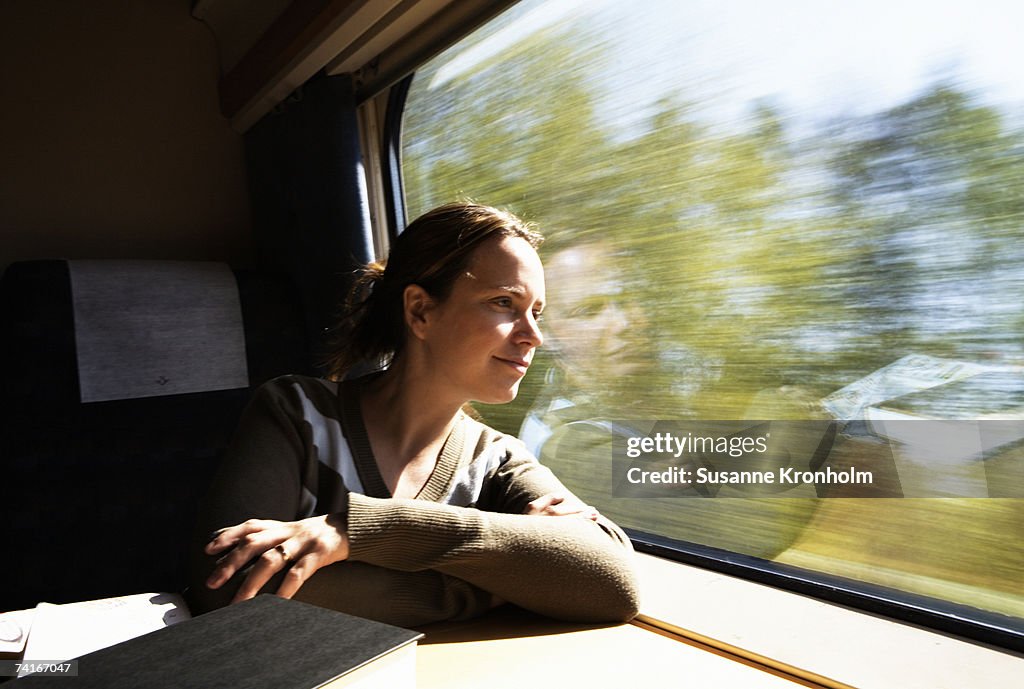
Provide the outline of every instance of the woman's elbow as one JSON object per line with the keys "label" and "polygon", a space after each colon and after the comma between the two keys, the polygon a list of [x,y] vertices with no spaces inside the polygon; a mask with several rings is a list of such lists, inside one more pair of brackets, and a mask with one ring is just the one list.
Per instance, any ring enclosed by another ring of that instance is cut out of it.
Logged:
{"label": "woman's elbow", "polygon": [[618,621],[626,622],[631,620],[639,614],[640,608],[640,599],[639,586],[634,573],[630,580],[628,586],[623,586],[616,601],[616,606],[610,612],[614,614],[614,618]]}
{"label": "woman's elbow", "polygon": [[604,544],[604,556],[601,560],[602,580],[605,584],[607,602],[605,612],[609,621],[624,622],[631,620],[639,613],[640,601],[640,584],[635,562],[635,554],[631,542],[617,526],[612,529],[600,524],[613,541],[614,545]]}
{"label": "woman's elbow", "polygon": [[640,589],[637,575],[631,557],[625,562],[621,562],[613,572],[609,572],[600,586],[600,594],[595,597],[599,603],[594,606],[594,613],[602,619],[594,621],[619,622],[626,622],[632,619],[638,614],[640,605]]}
{"label": "woman's elbow", "polygon": [[617,623],[629,621],[638,614],[640,605],[640,585],[635,563],[635,554],[629,540],[616,528],[610,529],[599,523],[605,535],[590,542],[590,547],[583,549],[584,554],[577,563],[581,576],[576,592],[583,595],[572,597],[577,604],[571,619],[582,622]]}
{"label": "woman's elbow", "polygon": [[618,557],[587,564],[580,578],[568,593],[561,599],[561,609],[554,616],[568,621],[592,623],[620,623],[629,621],[638,614],[640,605],[640,588],[631,553],[623,553]]}

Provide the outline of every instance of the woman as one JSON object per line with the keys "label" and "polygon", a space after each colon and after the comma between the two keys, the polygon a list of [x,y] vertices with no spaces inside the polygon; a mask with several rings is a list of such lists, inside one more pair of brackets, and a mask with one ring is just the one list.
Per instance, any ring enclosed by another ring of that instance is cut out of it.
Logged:
{"label": "woman", "polygon": [[[415,220],[395,242],[386,266],[370,265],[354,289],[339,329],[341,336],[332,364],[333,382],[290,375],[265,384],[251,402],[200,517],[200,527],[218,530],[193,558],[191,600],[200,611],[269,591],[359,615],[405,625],[472,617],[505,600],[552,617],[585,621],[621,621],[635,615],[637,602],[629,541],[616,526],[576,499],[514,439],[477,422],[462,410],[468,402],[511,402],[542,338],[537,322],[544,305],[544,273],[536,250],[541,238],[513,215],[475,204],[450,204]],[[354,366],[370,363],[383,369],[358,379],[342,380]]]}

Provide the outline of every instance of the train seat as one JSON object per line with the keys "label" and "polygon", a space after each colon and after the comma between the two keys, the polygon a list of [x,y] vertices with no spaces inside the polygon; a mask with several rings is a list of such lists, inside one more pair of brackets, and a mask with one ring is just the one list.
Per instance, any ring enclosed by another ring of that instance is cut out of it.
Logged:
{"label": "train seat", "polygon": [[42,260],[9,265],[0,284],[0,313],[5,389],[3,393],[0,460],[4,474],[2,503],[6,555],[0,587],[0,611],[30,607],[41,601],[60,603],[155,590],[174,591],[184,587],[183,556],[197,505],[253,387],[278,374],[309,371],[308,346],[297,293],[286,278],[204,262]]}

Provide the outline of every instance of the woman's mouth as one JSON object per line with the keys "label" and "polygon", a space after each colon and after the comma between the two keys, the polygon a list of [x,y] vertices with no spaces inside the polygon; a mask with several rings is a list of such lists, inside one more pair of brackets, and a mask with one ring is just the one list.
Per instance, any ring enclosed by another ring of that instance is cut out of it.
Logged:
{"label": "woman's mouth", "polygon": [[494,357],[499,361],[513,368],[522,375],[526,373],[530,364],[531,363],[523,359]]}

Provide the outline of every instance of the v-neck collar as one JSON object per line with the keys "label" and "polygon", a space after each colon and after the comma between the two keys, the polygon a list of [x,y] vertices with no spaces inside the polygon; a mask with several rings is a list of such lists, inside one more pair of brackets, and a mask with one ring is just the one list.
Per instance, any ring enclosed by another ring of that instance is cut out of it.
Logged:
{"label": "v-neck collar", "polygon": [[[359,390],[369,377],[343,381],[338,384],[338,400],[343,431],[353,456],[354,464],[365,494],[370,497],[387,498],[393,497],[379,471],[362,415]],[[461,411],[442,447],[432,472],[414,499],[437,502],[447,495],[465,448],[465,420]]]}

